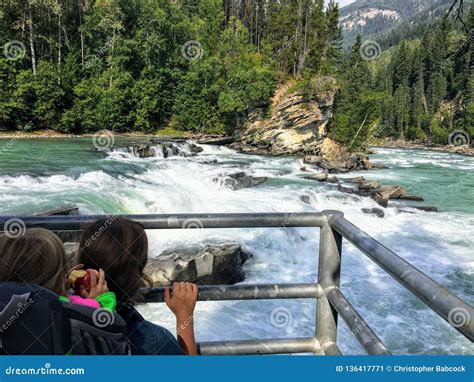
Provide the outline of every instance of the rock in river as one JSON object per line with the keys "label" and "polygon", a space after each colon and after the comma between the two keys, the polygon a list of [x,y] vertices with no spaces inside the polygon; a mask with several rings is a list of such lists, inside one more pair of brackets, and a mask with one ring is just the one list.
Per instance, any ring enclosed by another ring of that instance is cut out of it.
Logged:
{"label": "rock in river", "polygon": [[[248,175],[244,172],[239,172],[227,176],[223,181],[223,184],[228,187],[235,191],[240,189],[254,187],[263,183],[267,181],[267,177],[256,177]],[[214,178],[214,182],[219,182],[221,178]]]}
{"label": "rock in river", "polygon": [[[175,281],[184,281],[212,285],[231,285],[245,280],[245,274],[243,267],[244,263],[253,256],[246,252],[236,243],[231,242],[223,243],[220,242],[216,243],[198,244],[187,246],[182,246],[170,249],[163,252],[155,258],[150,258],[144,272],[151,277],[155,286],[159,286],[168,285]],[[78,247],[78,243],[65,243],[66,252],[69,266],[76,265],[76,255]]]}
{"label": "rock in river", "polygon": [[168,250],[162,253],[156,258],[150,259],[144,272],[151,277],[155,286],[169,285],[172,281],[184,281],[212,285],[222,285],[233,284],[241,282],[246,278],[242,266],[251,256],[247,253],[236,243],[224,244],[208,244],[177,248]]}

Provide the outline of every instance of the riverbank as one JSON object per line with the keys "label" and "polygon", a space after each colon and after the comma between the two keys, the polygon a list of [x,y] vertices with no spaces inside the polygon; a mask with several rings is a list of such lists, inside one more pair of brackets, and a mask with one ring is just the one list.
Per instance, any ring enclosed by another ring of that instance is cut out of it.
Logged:
{"label": "riverbank", "polygon": [[456,154],[472,157],[474,157],[474,147],[466,145],[462,146],[448,145],[442,145],[423,143],[409,142],[411,141],[396,140],[384,139],[386,140],[381,140],[374,143],[374,147],[397,149],[416,150],[421,150],[441,152]]}
{"label": "riverbank", "polygon": [[[0,139],[20,139],[43,138],[81,138],[94,137],[98,133],[73,134],[63,133],[53,130],[39,130],[30,132],[18,131],[0,131]],[[133,131],[131,132],[113,132],[114,136],[123,137],[151,138],[158,137],[164,137],[172,139],[195,139],[200,138],[204,135],[197,135],[189,132],[185,132],[171,129],[163,129],[152,133],[138,132]]]}

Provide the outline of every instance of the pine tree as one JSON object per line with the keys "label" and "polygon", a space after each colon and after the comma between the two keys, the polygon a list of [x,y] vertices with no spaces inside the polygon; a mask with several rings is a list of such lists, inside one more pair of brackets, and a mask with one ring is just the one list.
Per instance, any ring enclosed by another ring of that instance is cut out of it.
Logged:
{"label": "pine tree", "polygon": [[339,24],[340,12],[338,3],[334,0],[330,0],[326,12],[326,34],[327,38],[326,47],[326,58],[328,62],[327,64],[328,68],[333,69],[338,68],[341,62],[342,54],[343,37],[342,30]]}

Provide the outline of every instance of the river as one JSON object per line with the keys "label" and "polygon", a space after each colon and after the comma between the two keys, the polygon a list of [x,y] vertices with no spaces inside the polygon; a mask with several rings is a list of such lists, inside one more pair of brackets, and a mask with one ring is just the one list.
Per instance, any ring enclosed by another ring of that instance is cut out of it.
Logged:
{"label": "river", "polygon": [[[389,169],[355,173],[341,177],[363,176],[390,184],[405,185],[410,193],[422,195],[427,201],[419,204],[439,207],[439,214],[412,210],[412,214],[400,213],[395,203],[388,208],[384,219],[361,213],[361,207],[378,207],[371,199],[340,193],[334,186],[304,179],[299,158],[278,158],[242,155],[226,148],[206,146],[200,155],[190,158],[178,157],[141,159],[119,150],[108,153],[95,151],[90,138],[72,139],[0,140],[0,214],[5,215],[21,215],[65,205],[77,205],[83,214],[269,212],[306,212],[334,209],[343,211],[347,218],[469,303],[474,304],[474,158],[439,152],[375,148],[372,160],[388,165]],[[383,340],[394,354],[474,354],[472,344],[415,298],[351,245],[344,243],[342,269],[342,290]],[[197,230],[149,232],[152,257],[179,242],[234,240],[255,255],[245,266],[248,283],[283,282],[314,282],[317,274],[317,250],[319,241],[317,229],[281,229]],[[198,341],[313,336],[316,306],[312,300],[294,301],[205,302],[198,305],[195,321]],[[266,183],[254,188],[232,191],[214,180],[238,171],[270,178]],[[153,304],[139,308],[147,318],[173,329],[173,318],[163,305]],[[338,334],[338,344],[344,354],[362,354],[363,350],[342,322]],[[308,195],[311,206],[302,202],[301,195]],[[116,146],[122,145],[127,139],[116,139]]]}

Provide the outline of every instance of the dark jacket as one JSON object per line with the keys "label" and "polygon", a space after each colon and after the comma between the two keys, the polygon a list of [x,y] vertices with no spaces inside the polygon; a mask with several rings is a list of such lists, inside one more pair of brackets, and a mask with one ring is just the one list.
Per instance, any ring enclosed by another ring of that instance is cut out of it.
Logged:
{"label": "dark jacket", "polygon": [[179,345],[175,337],[166,329],[162,327],[145,320],[135,308],[129,305],[118,303],[117,310],[121,317],[126,321],[127,325],[128,340],[130,341],[132,355],[184,355],[183,351]]}

